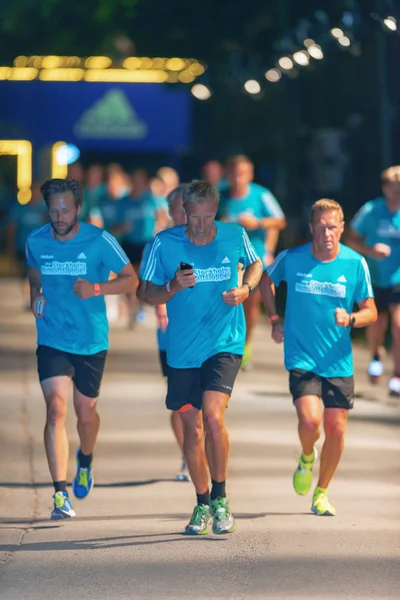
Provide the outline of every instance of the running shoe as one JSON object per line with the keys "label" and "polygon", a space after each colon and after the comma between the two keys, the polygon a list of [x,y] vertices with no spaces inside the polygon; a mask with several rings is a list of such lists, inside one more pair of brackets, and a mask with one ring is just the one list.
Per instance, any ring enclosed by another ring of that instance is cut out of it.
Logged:
{"label": "running shoe", "polygon": [[236,524],[233,516],[229,507],[227,498],[223,497],[211,501],[211,515],[213,518],[213,522],[212,529],[214,534],[222,534],[233,533],[236,529]]}
{"label": "running shoe", "polygon": [[53,494],[54,507],[51,516],[51,520],[59,520],[74,517],[77,515],[73,509],[72,504],[68,496],[67,492],[60,491]]}
{"label": "running shoe", "polygon": [[244,349],[244,351],[241,364],[241,368],[243,371],[247,371],[251,370],[252,366],[252,348],[250,344],[246,342]]}
{"label": "running shoe", "polygon": [[89,495],[93,488],[94,484],[94,479],[92,473],[92,467],[86,468],[82,468],[79,463],[78,457],[79,453],[79,448],[76,455],[77,465],[77,472],[75,477],[72,483],[72,489],[74,494],[76,498],[80,499],[84,499]]}
{"label": "running shoe", "polygon": [[320,516],[336,516],[336,510],[329,502],[327,493],[317,489],[314,493],[311,510],[315,515]]}
{"label": "running shoe", "polygon": [[316,447],[314,447],[314,459],[310,462],[305,461],[303,453],[302,453],[296,470],[293,477],[293,486],[296,493],[300,495],[304,495],[308,493],[311,486],[312,480],[312,472],[315,461],[317,460],[318,454]]}
{"label": "running shoe", "polygon": [[400,377],[394,376],[390,379],[389,384],[389,395],[391,396],[400,397]]}
{"label": "running shoe", "polygon": [[376,385],[380,383],[381,381],[384,369],[383,368],[383,364],[382,360],[372,359],[369,365],[368,369],[368,373],[370,381],[371,384]]}
{"label": "running shoe", "polygon": [[191,479],[187,465],[187,464],[184,458],[182,458],[182,464],[180,472],[176,475],[176,479],[179,481],[186,482],[191,482]]}
{"label": "running shoe", "polygon": [[189,535],[205,535],[209,533],[208,528],[210,517],[210,511],[209,506],[201,504],[195,506],[192,516],[188,524],[185,528],[185,533]]}

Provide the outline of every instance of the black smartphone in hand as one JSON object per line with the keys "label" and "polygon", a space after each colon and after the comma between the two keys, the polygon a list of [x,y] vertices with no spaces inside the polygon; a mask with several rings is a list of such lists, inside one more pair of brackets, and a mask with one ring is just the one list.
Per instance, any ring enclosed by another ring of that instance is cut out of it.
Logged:
{"label": "black smartphone in hand", "polygon": [[[194,266],[190,264],[185,262],[180,262],[180,270],[193,270]],[[190,289],[193,289],[194,286],[190,286]]]}
{"label": "black smartphone in hand", "polygon": [[193,265],[184,262],[180,262],[180,270],[191,270],[193,269]]}

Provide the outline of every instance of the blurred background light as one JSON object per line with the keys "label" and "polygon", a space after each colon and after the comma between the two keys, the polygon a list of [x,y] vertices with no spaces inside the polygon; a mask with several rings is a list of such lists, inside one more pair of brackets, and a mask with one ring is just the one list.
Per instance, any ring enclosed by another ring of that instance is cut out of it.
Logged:
{"label": "blurred background light", "polygon": [[287,70],[288,70],[292,69],[294,65],[292,59],[288,57],[281,57],[278,62],[281,68]]}
{"label": "blurred background light", "polygon": [[282,75],[281,71],[278,69],[275,68],[268,70],[265,74],[266,79],[271,82],[277,82],[281,79]]}
{"label": "blurred background light", "polygon": [[210,89],[210,88],[203,84],[195,84],[191,89],[191,94],[199,100],[207,100],[211,97],[212,93]]}
{"label": "blurred background light", "polygon": [[244,87],[247,92],[252,95],[258,94],[261,90],[261,86],[259,82],[253,79],[245,82]]}
{"label": "blurred background light", "polygon": [[317,44],[313,43],[315,44],[309,46],[307,51],[311,57],[317,60],[321,60],[324,58],[324,54],[321,47]]}
{"label": "blurred background light", "polygon": [[308,53],[305,51],[298,51],[293,54],[293,58],[295,62],[301,66],[307,66],[310,62]]}

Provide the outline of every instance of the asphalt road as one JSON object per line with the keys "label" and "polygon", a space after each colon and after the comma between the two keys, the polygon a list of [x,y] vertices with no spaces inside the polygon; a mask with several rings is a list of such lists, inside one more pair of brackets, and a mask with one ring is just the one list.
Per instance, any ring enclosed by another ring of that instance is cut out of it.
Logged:
{"label": "asphalt road", "polygon": [[[96,487],[88,500],[74,502],[77,518],[60,523],[49,520],[53,496],[42,441],[44,406],[36,376],[34,323],[30,315],[22,310],[18,285],[13,280],[0,282],[0,600],[78,600],[179,599],[329,599],[400,598],[400,403],[387,401],[385,389],[370,389],[364,374],[368,358],[363,348],[355,353],[358,397],[350,420],[344,457],[329,493],[338,513],[335,518],[319,518],[310,514],[311,497],[297,497],[290,485],[299,450],[294,413],[287,389],[287,376],[283,368],[281,348],[271,344],[268,327],[261,323],[255,341],[256,358],[254,371],[240,374],[227,416],[231,445],[228,493],[237,521],[237,532],[231,536],[192,538],[181,535],[195,502],[192,484],[174,481],[181,460],[168,424],[168,414],[164,407],[165,386],[159,375],[152,315],[131,333],[120,326],[112,328],[110,357],[100,400],[102,424],[95,460]],[[70,478],[74,475],[74,456],[77,443],[74,417],[71,409],[68,424],[71,443]]]}

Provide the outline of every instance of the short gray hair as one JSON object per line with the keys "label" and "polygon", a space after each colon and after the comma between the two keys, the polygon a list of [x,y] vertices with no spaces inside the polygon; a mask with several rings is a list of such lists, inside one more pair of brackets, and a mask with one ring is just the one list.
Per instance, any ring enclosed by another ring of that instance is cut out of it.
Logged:
{"label": "short gray hair", "polygon": [[183,205],[185,206],[190,203],[202,204],[209,203],[219,203],[220,195],[216,187],[215,187],[206,181],[193,181],[192,183],[188,184],[183,194]]}

